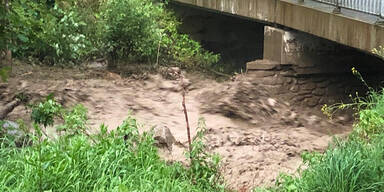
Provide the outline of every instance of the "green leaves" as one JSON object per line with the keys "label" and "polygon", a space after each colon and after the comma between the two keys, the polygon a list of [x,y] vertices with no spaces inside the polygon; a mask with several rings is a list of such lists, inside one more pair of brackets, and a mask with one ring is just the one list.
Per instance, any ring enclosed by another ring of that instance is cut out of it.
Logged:
{"label": "green leaves", "polygon": [[155,3],[151,0],[121,0],[99,1],[69,1],[65,3],[60,1],[52,6],[47,6],[45,1],[13,0],[11,10],[7,16],[4,10],[0,10],[0,21],[9,25],[0,25],[0,50],[8,46],[13,52],[16,57],[35,57],[48,64],[77,64],[90,57],[103,57],[107,56],[112,60],[130,59],[135,62],[155,63],[159,55],[160,64],[165,65],[171,63],[180,67],[190,69],[206,68],[219,61],[219,56],[204,50],[199,43],[193,40],[187,35],[178,33],[179,22],[172,12],[166,9],[164,4],[159,2]]}
{"label": "green leaves", "polygon": [[173,13],[165,8],[163,4],[159,3],[153,4],[151,0],[114,0],[106,2],[106,9],[102,12],[106,21],[106,27],[105,42],[108,42],[106,48],[110,56],[117,57],[114,59],[123,59],[129,57],[136,61],[148,61],[153,63],[158,53],[158,47],[160,46],[159,58],[162,64],[173,63],[180,67],[190,69],[195,69],[208,67],[217,62],[220,57],[205,50],[201,47],[199,43],[191,39],[188,35],[179,33],[178,30],[180,23]]}
{"label": "green leaves", "polygon": [[28,57],[30,56],[39,58],[41,60],[51,60],[49,64],[64,62],[75,63],[79,62],[87,56],[93,47],[85,32],[84,28],[86,24],[77,7],[70,7],[63,9],[56,5],[51,8],[43,2],[37,1],[16,0],[12,2],[11,10],[6,18],[7,18],[9,24],[5,34],[8,42],[11,42],[10,46],[16,57]]}
{"label": "green leaves", "polygon": [[66,134],[70,135],[74,135],[78,134],[83,133],[87,130],[87,121],[88,119],[87,114],[87,110],[83,105],[79,104],[75,106],[69,111],[67,111],[63,113],[62,117],[64,121],[63,125],[61,125],[57,127],[57,131],[65,131]]}
{"label": "green leaves", "polygon": [[108,26],[105,36],[105,41],[108,42],[107,49],[110,55],[116,55],[120,58],[134,57],[137,60],[153,60],[155,57],[157,45],[160,38],[160,34],[156,32],[158,27],[156,21],[163,9],[160,5],[153,5],[150,0],[112,0],[107,2],[103,14]]}
{"label": "green leaves", "polygon": [[26,36],[22,34],[17,34],[17,37],[21,42],[26,43],[29,41],[29,38]]}
{"label": "green leaves", "polygon": [[50,126],[53,125],[55,117],[60,115],[61,109],[62,111],[62,106],[54,100],[53,96],[48,96],[46,100],[45,101],[33,106],[32,107],[31,119],[35,122],[33,123],[44,125],[44,127]]}
{"label": "green leaves", "polygon": [[186,155],[191,159],[191,165],[189,171],[189,173],[194,182],[201,186],[208,187],[212,187],[218,190],[224,190],[222,177],[219,172],[219,168],[220,158],[217,154],[211,154],[206,152],[206,147],[203,141],[205,132],[206,131],[206,127],[204,119],[200,118],[198,123],[198,127],[196,136],[192,143],[192,151]]}

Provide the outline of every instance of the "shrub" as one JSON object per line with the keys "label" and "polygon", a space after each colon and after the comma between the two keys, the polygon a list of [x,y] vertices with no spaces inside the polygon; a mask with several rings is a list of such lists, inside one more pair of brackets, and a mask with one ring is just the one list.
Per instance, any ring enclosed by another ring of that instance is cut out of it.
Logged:
{"label": "shrub", "polygon": [[91,46],[91,44],[82,30],[86,23],[83,22],[77,10],[72,7],[65,10],[56,5],[51,8],[43,1],[15,0],[17,1],[12,1],[12,8],[9,15],[10,21],[10,32],[12,35],[12,43],[13,51],[17,57],[36,57],[42,60],[48,61],[49,64],[64,62],[69,62],[74,63],[79,61],[87,55]]}
{"label": "shrub", "polygon": [[43,125],[45,127],[53,125],[54,121],[54,118],[60,115],[62,108],[60,104],[56,102],[52,95],[51,95],[47,97],[45,101],[39,103],[39,104],[32,106],[32,109],[31,118],[34,122],[34,123]]}
{"label": "shrub", "polygon": [[112,59],[119,59],[128,57],[138,61],[145,61],[154,63],[156,59],[160,59],[163,64],[167,63],[189,69],[203,68],[208,67],[219,60],[219,56],[211,53],[203,49],[198,42],[191,39],[188,35],[179,33],[178,30],[180,23],[171,11],[167,10],[162,3],[155,3],[151,0],[113,0],[106,3],[104,14],[107,28],[105,38],[107,49],[106,49]]}
{"label": "shrub", "polygon": [[105,37],[107,51],[113,58],[113,59],[124,58],[131,56],[138,60],[154,60],[156,55],[157,45],[160,39],[160,30],[158,27],[156,22],[162,11],[162,7],[160,6],[153,5],[150,0],[112,0],[106,2],[104,14],[107,25],[106,33]]}
{"label": "shrub", "polygon": [[211,53],[211,52],[204,50],[198,42],[193,40],[186,34],[182,34],[178,33],[178,28],[181,23],[176,17],[173,12],[169,11],[164,11],[160,20],[159,21],[160,26],[163,30],[161,41],[161,57],[164,61],[162,62],[170,62],[174,65],[185,68],[190,69],[202,69],[209,68],[220,60],[220,55]]}
{"label": "shrub", "polygon": [[77,1],[73,0],[67,1],[60,0],[55,3],[51,1],[40,1],[14,0],[11,5],[12,9],[6,14],[4,7],[0,8],[0,21],[10,24],[0,26],[0,40],[1,46],[5,45],[10,47],[16,57],[24,58],[29,57],[35,57],[49,64],[74,64],[81,63],[84,59],[107,56],[112,62],[128,59],[132,62],[156,63],[160,60],[163,65],[170,64],[191,69],[195,68],[208,67],[219,60],[219,56],[204,50],[199,43],[193,40],[187,35],[178,33],[178,27],[180,23],[171,11],[167,10],[164,3],[152,0],[113,0],[107,1],[87,0]]}

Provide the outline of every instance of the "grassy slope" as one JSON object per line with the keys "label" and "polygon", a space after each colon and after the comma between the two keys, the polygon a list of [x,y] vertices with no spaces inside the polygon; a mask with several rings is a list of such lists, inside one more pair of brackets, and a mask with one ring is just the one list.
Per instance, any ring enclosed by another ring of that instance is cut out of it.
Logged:
{"label": "grassy slope", "polygon": [[97,142],[93,144],[90,139],[85,136],[62,137],[54,141],[46,141],[39,142],[36,138],[33,145],[22,149],[18,148],[1,147],[0,152],[0,191],[58,191],[62,192],[67,191],[82,191],[117,191],[121,192],[132,191],[224,191],[221,186],[210,184],[209,181],[196,183],[194,181],[190,171],[179,164],[174,164],[168,165],[164,161],[160,160],[156,149],[153,145],[153,140],[151,136],[147,134],[139,135],[137,130],[136,121],[129,117],[117,130],[109,133],[101,126],[101,133],[93,139]]}

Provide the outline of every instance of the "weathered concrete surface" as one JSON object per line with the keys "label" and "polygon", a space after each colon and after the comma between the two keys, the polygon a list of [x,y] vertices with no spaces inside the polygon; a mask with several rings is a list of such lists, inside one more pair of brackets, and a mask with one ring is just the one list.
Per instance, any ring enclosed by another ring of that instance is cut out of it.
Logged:
{"label": "weathered concrete surface", "polygon": [[249,18],[269,23],[273,23],[282,25],[340,43],[352,47],[369,52],[380,45],[384,45],[384,26],[376,25],[374,16],[364,15],[347,10],[343,11],[342,14],[332,14],[333,7],[328,5],[317,3],[310,0],[305,0],[305,3],[300,3],[296,0],[172,0],[175,2],[191,5]]}
{"label": "weathered concrete surface", "polygon": [[293,30],[284,30],[268,26],[265,26],[264,39],[264,59],[252,61],[247,63],[247,69],[248,75],[253,76],[271,91],[295,105],[302,105],[311,107],[343,101],[348,101],[348,94],[354,95],[357,92],[364,94],[367,90],[360,81],[351,72],[351,68],[354,67],[360,72],[364,73],[363,76],[370,86],[377,87],[383,79],[382,75],[384,71],[380,65],[383,66],[384,62],[379,59],[339,44],[304,33]]}

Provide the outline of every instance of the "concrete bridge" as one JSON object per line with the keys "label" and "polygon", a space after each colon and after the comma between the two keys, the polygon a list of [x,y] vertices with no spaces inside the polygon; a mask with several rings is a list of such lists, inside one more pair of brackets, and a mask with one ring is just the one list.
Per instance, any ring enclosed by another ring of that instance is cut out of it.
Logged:
{"label": "concrete bridge", "polygon": [[348,94],[365,93],[365,89],[357,78],[352,75],[351,68],[356,67],[370,85],[382,86],[384,69],[384,60],[370,55],[372,49],[384,44],[384,28],[382,24],[384,12],[384,0],[173,0],[172,5],[177,15],[183,19],[184,32],[190,34],[192,38],[201,42],[206,45],[208,49],[221,54],[224,64],[233,58],[241,58],[232,62],[238,66],[247,67],[248,75],[257,77],[256,82],[264,86],[290,103],[296,105],[305,105],[311,107],[338,102],[348,98]]}
{"label": "concrete bridge", "polygon": [[384,0],[172,0],[175,2],[199,7],[224,13],[252,19],[272,25],[279,25],[315,35],[348,46],[369,52],[374,48],[384,45],[384,25],[380,25],[384,12]]}

